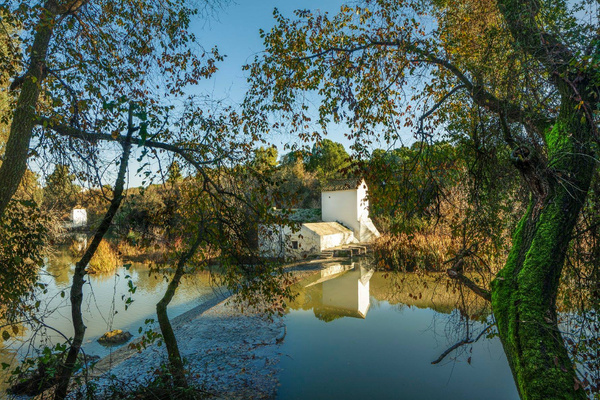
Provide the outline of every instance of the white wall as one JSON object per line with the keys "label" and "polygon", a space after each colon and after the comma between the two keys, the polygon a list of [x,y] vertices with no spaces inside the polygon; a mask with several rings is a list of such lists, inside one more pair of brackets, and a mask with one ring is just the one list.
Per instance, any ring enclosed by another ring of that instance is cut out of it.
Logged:
{"label": "white wall", "polygon": [[87,213],[85,209],[81,209],[76,208],[72,209],[72,215],[71,215],[74,227],[79,227],[87,225]]}
{"label": "white wall", "polygon": [[367,200],[368,190],[366,184],[363,180],[357,190],[357,220],[365,219],[369,217],[369,205]]}
{"label": "white wall", "polygon": [[379,233],[372,223],[369,218],[368,189],[366,184],[363,180],[358,188],[353,190],[333,191],[326,191],[322,192],[322,220],[325,222],[339,222],[345,226],[353,230],[356,238],[361,242],[369,242],[374,238],[379,236]]}
{"label": "white wall", "polygon": [[355,243],[356,241],[352,232],[346,233],[338,233],[329,235],[325,235],[320,237],[320,245],[321,251],[323,250],[332,248],[348,244]]}
{"label": "white wall", "polygon": [[291,232],[291,228],[287,226],[269,225],[258,225],[258,245],[261,256],[266,257],[271,257],[276,258],[285,257],[285,249],[286,239]]}
{"label": "white wall", "polygon": [[342,191],[325,191],[321,193],[322,215],[322,220],[325,222],[339,222],[343,225],[353,230],[358,234],[360,227],[358,222],[357,197],[357,190],[346,190]]}
{"label": "white wall", "polygon": [[[258,228],[258,236],[259,252],[261,256],[266,257],[293,259],[297,259],[302,258],[306,255],[321,253],[321,241],[319,236],[314,232],[308,229],[303,224],[299,231],[293,232],[291,228],[287,226],[274,226],[260,225]],[[294,242],[297,242],[297,249],[294,248]]]}
{"label": "white wall", "polygon": [[[298,259],[302,258],[306,255],[317,254],[321,252],[320,237],[316,233],[302,225],[301,229],[297,232],[291,234],[287,245],[286,254],[288,258]],[[298,248],[294,250],[293,245],[294,240],[298,243]]]}

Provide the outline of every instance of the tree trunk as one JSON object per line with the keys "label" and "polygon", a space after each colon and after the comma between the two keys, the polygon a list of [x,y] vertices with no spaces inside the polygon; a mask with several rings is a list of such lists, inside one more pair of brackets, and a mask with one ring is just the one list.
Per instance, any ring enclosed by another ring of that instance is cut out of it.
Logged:
{"label": "tree trunk", "polygon": [[179,387],[187,387],[187,381],[185,374],[183,363],[176,338],[167,313],[167,308],[175,294],[181,280],[185,273],[185,267],[190,258],[195,254],[201,242],[202,231],[200,228],[198,235],[188,251],[179,258],[175,273],[162,299],[157,303],[156,307],[159,324],[168,354],[169,368],[175,385]]}
{"label": "tree trunk", "polygon": [[130,106],[129,126],[130,126],[126,142],[123,145],[123,152],[112,201],[101,223],[97,229],[93,239],[80,261],[76,263],[70,294],[72,316],[72,320],[74,328],[74,337],[71,343],[67,357],[59,373],[57,387],[55,391],[55,400],[62,400],[66,397],[70,380],[75,368],[77,360],[85,334],[86,328],[84,323],[82,314],[83,286],[85,282],[86,268],[96,251],[100,243],[107,232],[118,209],[119,209],[123,196],[128,162],[131,150],[131,145],[130,141],[133,130],[131,122],[132,116],[132,109]]}
{"label": "tree trunk", "polygon": [[558,326],[556,308],[556,300],[561,274],[572,232],[586,197],[595,166],[595,162],[591,155],[591,128],[580,112],[576,112],[575,104],[564,96],[558,121],[546,137],[548,163],[531,163],[532,157],[520,157],[516,162],[530,187],[532,193],[528,210],[520,222],[513,236],[513,245],[505,266],[492,283],[492,306],[500,337],[522,399],[583,399],[587,396],[577,383],[576,371],[564,345]]}
{"label": "tree trunk", "polygon": [[34,126],[36,122],[36,112],[40,91],[41,83],[45,76],[46,58],[56,19],[56,14],[52,11],[55,7],[55,1],[47,1],[44,8],[41,12],[40,20],[36,27],[36,32],[30,54],[31,60],[27,70],[21,80],[21,90],[13,116],[8,139],[6,145],[3,161],[0,167],[0,218],[4,213],[9,202],[15,193],[26,170],[30,143]]}

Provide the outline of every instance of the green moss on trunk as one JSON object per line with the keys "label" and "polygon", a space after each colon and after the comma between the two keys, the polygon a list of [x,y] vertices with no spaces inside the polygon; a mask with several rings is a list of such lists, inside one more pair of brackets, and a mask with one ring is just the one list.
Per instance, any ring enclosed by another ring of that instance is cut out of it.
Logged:
{"label": "green moss on trunk", "polygon": [[523,399],[585,399],[586,395],[578,384],[574,366],[569,357],[558,328],[556,309],[556,300],[560,278],[571,233],[576,222],[587,193],[595,165],[590,154],[588,138],[590,129],[581,123],[581,117],[567,110],[561,113],[561,122],[556,124],[547,136],[548,154],[547,168],[531,172],[541,175],[534,178],[543,179],[548,183],[549,193],[532,194],[528,210],[516,229],[513,239],[513,246],[505,266],[492,283],[492,306],[502,342],[520,394]]}

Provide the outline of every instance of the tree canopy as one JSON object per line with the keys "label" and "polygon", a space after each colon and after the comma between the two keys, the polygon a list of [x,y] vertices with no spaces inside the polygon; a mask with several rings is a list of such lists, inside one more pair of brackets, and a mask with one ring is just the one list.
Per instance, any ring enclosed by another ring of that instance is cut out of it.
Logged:
{"label": "tree canopy", "polygon": [[503,160],[493,155],[507,155],[513,167],[513,180],[520,174],[524,188],[529,192],[528,207],[513,234],[512,247],[505,265],[489,287],[480,287],[463,274],[464,258],[473,254],[469,242],[456,256],[448,274],[491,302],[498,330],[521,396],[526,399],[585,398],[584,376],[578,375],[560,337],[554,333],[559,331],[556,300],[572,230],[580,217],[597,165],[597,117],[600,76],[598,64],[597,16],[591,3],[496,0],[477,0],[462,2],[377,1],[342,7],[336,15],[299,9],[292,19],[275,10],[275,27],[262,33],[266,50],[249,68],[252,86],[246,98],[246,114],[257,117],[251,128],[266,130],[273,125],[269,116],[279,115],[278,126],[285,123],[302,138],[323,137],[331,123],[344,125],[358,155],[364,154],[375,136],[391,144],[400,139],[402,130],[410,127],[416,138],[430,143],[443,134],[447,140],[467,142],[484,165]]}

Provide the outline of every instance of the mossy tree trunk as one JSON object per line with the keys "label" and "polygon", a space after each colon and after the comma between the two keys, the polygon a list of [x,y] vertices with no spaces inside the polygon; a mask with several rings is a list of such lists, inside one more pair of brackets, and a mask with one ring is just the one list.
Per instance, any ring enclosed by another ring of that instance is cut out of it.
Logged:
{"label": "mossy tree trunk", "polygon": [[531,191],[530,203],[526,214],[521,220],[513,237],[513,246],[505,266],[492,283],[492,306],[501,339],[520,394],[523,399],[583,399],[587,397],[578,383],[575,368],[564,345],[557,321],[556,302],[560,278],[572,232],[586,197],[596,164],[591,151],[592,128],[569,96],[563,96],[561,112],[556,122],[546,135],[547,155],[538,155],[528,148],[518,148],[513,153],[513,161],[524,177]]}
{"label": "mossy tree trunk", "polygon": [[597,129],[592,110],[596,109],[598,89],[594,82],[594,69],[588,69],[578,62],[576,54],[556,36],[545,29],[540,20],[540,3],[536,1],[498,0],[498,6],[514,39],[514,47],[535,59],[544,70],[556,91],[560,109],[555,119],[545,126],[524,123],[526,129],[536,129],[544,141],[533,147],[516,145],[513,151],[513,162],[520,171],[530,190],[530,203],[513,236],[513,245],[506,264],[492,283],[491,299],[500,337],[522,399],[585,399],[586,395],[578,380],[574,364],[570,359],[559,330],[556,303],[560,279],[572,231],[577,221],[587,195],[593,174],[597,166],[593,152],[593,142],[598,139]]}

